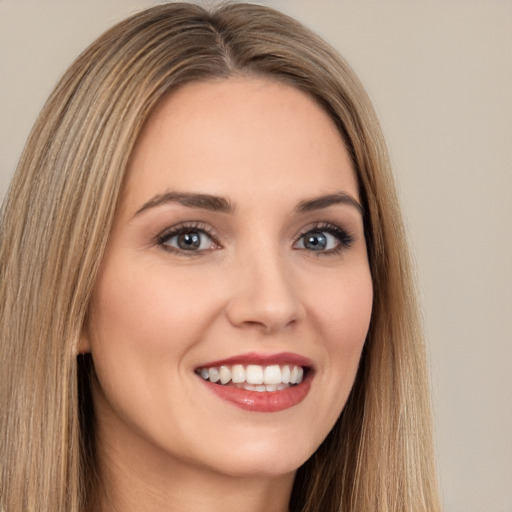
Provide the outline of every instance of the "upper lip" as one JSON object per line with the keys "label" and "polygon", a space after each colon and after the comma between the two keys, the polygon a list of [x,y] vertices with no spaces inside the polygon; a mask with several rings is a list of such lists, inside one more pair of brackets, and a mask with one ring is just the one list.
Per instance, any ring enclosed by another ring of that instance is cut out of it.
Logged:
{"label": "upper lip", "polygon": [[253,352],[248,352],[219,360],[207,362],[198,366],[197,369],[202,368],[225,366],[237,364],[249,365],[250,364],[265,366],[280,364],[280,365],[289,364],[309,368],[313,368],[313,362],[308,358],[298,354],[289,352],[282,352],[273,354]]}

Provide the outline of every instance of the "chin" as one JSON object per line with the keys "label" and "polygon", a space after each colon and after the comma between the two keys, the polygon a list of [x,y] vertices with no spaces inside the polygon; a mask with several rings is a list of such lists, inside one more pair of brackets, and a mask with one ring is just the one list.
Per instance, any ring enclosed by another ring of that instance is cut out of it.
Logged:
{"label": "chin", "polygon": [[[310,458],[319,446],[312,444],[311,439],[307,439],[290,436],[288,432],[286,436],[271,436],[267,433],[262,432],[262,436],[255,441],[243,442],[239,441],[229,446],[220,449],[221,455],[216,449],[213,455],[215,461],[210,468],[220,473],[234,477],[275,477],[292,474]],[[321,438],[317,444],[321,444]]]}
{"label": "chin", "polygon": [[297,470],[309,457],[289,457],[290,454],[282,453],[277,458],[275,454],[271,457],[264,459],[260,456],[259,458],[251,460],[235,458],[223,461],[222,466],[213,468],[216,472],[230,477],[239,478],[255,477],[258,478],[277,478],[283,476],[294,474]]}

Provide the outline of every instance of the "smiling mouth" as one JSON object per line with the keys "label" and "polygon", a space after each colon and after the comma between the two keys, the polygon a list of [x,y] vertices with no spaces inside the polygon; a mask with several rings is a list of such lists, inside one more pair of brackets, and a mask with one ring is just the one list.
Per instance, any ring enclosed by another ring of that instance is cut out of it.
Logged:
{"label": "smiling mouth", "polygon": [[197,368],[196,373],[204,380],[222,386],[232,387],[249,391],[262,392],[270,392],[281,391],[298,385],[303,382],[304,377],[309,369],[298,365],[291,364],[277,365],[279,364],[266,365],[248,364],[250,365],[235,364]]}

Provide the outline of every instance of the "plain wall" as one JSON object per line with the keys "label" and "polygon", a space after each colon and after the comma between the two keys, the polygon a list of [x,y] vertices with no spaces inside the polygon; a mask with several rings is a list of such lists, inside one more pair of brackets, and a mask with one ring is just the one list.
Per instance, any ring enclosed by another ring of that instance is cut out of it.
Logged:
{"label": "plain wall", "polygon": [[[297,17],[331,42],[354,67],[375,102],[390,148],[417,266],[431,362],[439,467],[446,512],[512,512],[512,93],[512,1],[397,0],[265,1]],[[84,47],[109,26],[141,8],[157,3],[145,0],[0,0],[0,197],[3,196],[32,123],[59,76]]]}

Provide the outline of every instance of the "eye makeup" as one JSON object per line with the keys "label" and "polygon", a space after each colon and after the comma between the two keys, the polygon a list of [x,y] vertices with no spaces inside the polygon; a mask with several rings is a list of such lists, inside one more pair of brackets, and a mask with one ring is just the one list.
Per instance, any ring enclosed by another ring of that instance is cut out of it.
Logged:
{"label": "eye makeup", "polygon": [[[184,256],[196,256],[203,255],[211,251],[222,249],[222,245],[219,241],[220,237],[211,226],[203,222],[193,221],[189,222],[183,222],[166,229],[156,237],[155,244],[169,252]],[[335,255],[351,247],[355,240],[353,235],[348,230],[330,222],[317,222],[302,228],[291,249],[311,252],[319,256]]]}
{"label": "eye makeup", "polygon": [[303,229],[298,239],[294,245],[294,249],[303,250],[308,250],[320,256],[335,255],[348,248],[354,243],[354,236],[347,230],[329,222],[321,222],[316,224],[310,225]]}
{"label": "eye makeup", "polygon": [[222,249],[222,246],[217,242],[218,238],[211,227],[202,222],[193,221],[195,222],[182,222],[167,229],[156,237],[156,244],[165,250],[177,254],[181,254],[185,256],[196,256],[212,250]]}

